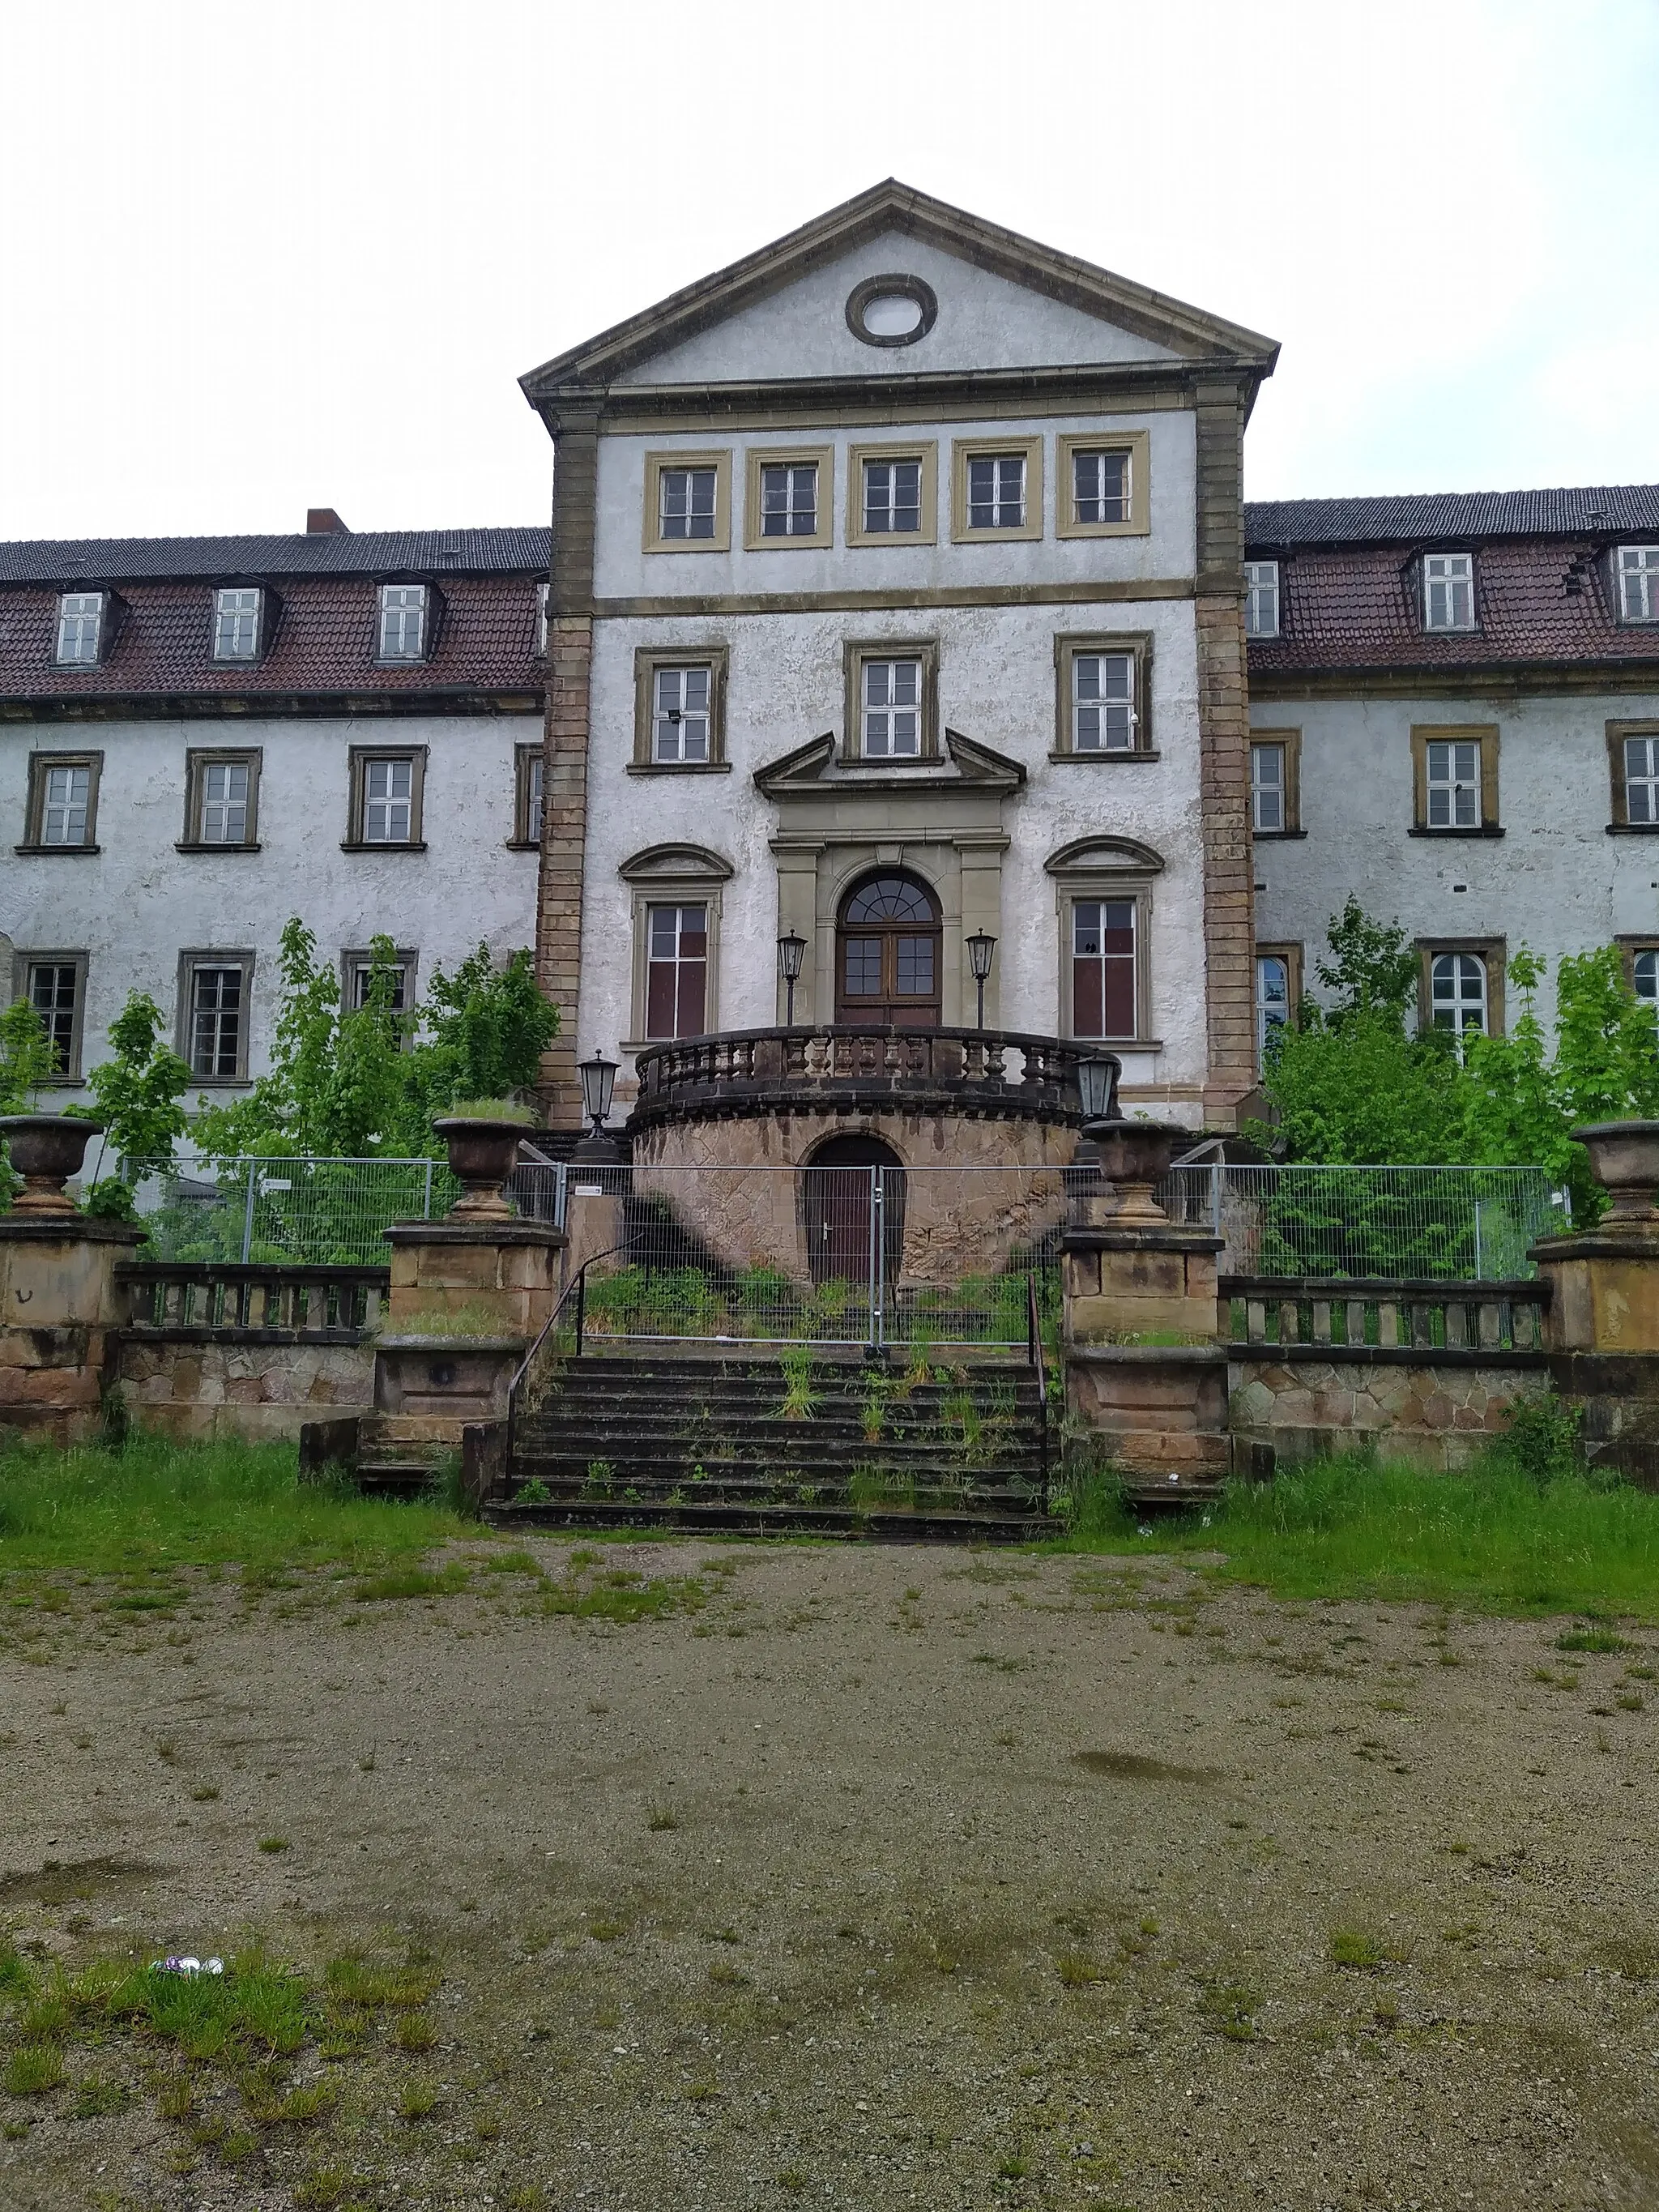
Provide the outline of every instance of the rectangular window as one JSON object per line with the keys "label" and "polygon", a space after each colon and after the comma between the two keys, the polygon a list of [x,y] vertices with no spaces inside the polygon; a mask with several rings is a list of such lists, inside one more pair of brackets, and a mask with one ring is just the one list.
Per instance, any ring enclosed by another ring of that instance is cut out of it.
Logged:
{"label": "rectangular window", "polygon": [[259,587],[222,587],[216,592],[213,659],[222,661],[253,661],[260,653],[264,592]]}
{"label": "rectangular window", "polygon": [[1136,978],[1137,975],[1136,905],[1133,900],[1075,901],[1072,911],[1073,1034],[1078,1037],[1105,1039],[1130,1038],[1137,1035]]}
{"label": "rectangular window", "polygon": [[548,651],[550,585],[544,583],[538,586],[536,603],[536,619],[534,651],[536,657],[544,659]]}
{"label": "rectangular window", "polygon": [[88,765],[45,765],[41,776],[39,842],[45,846],[82,846],[89,842],[91,771]]}
{"label": "rectangular window", "polygon": [[862,466],[862,528],[866,536],[918,535],[922,528],[922,462],[920,458],[863,461]]}
{"label": "rectangular window", "polygon": [[764,465],[761,471],[761,536],[764,538],[812,537],[817,534],[817,465],[814,462],[799,465]]}
{"label": "rectangular window", "polygon": [[1071,450],[1073,520],[1077,525],[1127,523],[1131,518],[1133,504],[1133,462],[1131,452],[1122,449],[1096,449],[1083,447]]}
{"label": "rectangular window", "polygon": [[1026,518],[1026,464],[1024,453],[970,456],[968,465],[968,527],[975,531],[1010,531],[1024,528]]}
{"label": "rectangular window", "polygon": [[1285,753],[1281,744],[1253,744],[1250,748],[1251,765],[1252,824],[1256,834],[1280,834],[1287,826],[1285,816]]}
{"label": "rectangular window", "polygon": [[413,762],[407,758],[369,759],[364,763],[362,842],[373,844],[404,844],[410,842],[412,806]]}
{"label": "rectangular window", "polygon": [[1620,618],[1627,623],[1659,623],[1659,545],[1626,545],[1617,549]]}
{"label": "rectangular window", "polygon": [[544,811],[544,750],[541,744],[520,744],[515,750],[514,830],[510,843],[520,848],[539,848],[542,839]]}
{"label": "rectangular window", "polygon": [[701,1036],[705,1031],[708,953],[708,911],[705,905],[650,905],[647,909],[646,1036],[651,1040]]}
{"label": "rectangular window", "polygon": [[428,586],[419,584],[383,585],[380,596],[380,631],[379,658],[383,661],[420,661],[426,657],[428,626]]}
{"label": "rectangular window", "polygon": [[1659,824],[1659,734],[1625,738],[1623,744],[1626,817],[1629,823],[1647,825]]}
{"label": "rectangular window", "polygon": [[200,771],[200,795],[198,831],[199,841],[205,843],[240,844],[246,842],[251,770],[245,762],[203,763]]}
{"label": "rectangular window", "polygon": [[[414,979],[418,955],[400,950],[396,955],[392,970],[392,985],[388,1011],[399,1016],[410,1011],[415,1000]],[[371,952],[349,952],[345,957],[348,985],[347,1003],[354,1012],[367,1006],[374,966]]]}
{"label": "rectangular window", "polygon": [[1423,562],[1424,628],[1429,631],[1471,631],[1475,626],[1473,556],[1468,554],[1425,555]]}
{"label": "rectangular window", "polygon": [[717,473],[714,467],[699,466],[684,468],[664,467],[659,475],[659,536],[665,542],[712,541],[715,536]]}
{"label": "rectangular window", "polygon": [[1426,750],[1427,826],[1431,829],[1480,827],[1480,748],[1476,742],[1429,742]]}
{"label": "rectangular window", "polygon": [[1132,653],[1077,653],[1072,656],[1073,746],[1079,752],[1134,750],[1136,741],[1136,659]]}
{"label": "rectangular window", "polygon": [[653,672],[652,758],[658,764],[707,764],[710,758],[710,745],[713,670],[708,665],[656,666]]}
{"label": "rectangular window", "polygon": [[27,968],[27,996],[40,1019],[52,1051],[54,1076],[73,1079],[79,1073],[79,1036],[84,962],[75,958],[31,960]]}
{"label": "rectangular window", "polygon": [[245,970],[240,963],[222,965],[198,963],[190,970],[190,1022],[188,1060],[194,1076],[208,1081],[235,1081],[242,1072],[245,1042]]}
{"label": "rectangular window", "polygon": [[59,665],[91,665],[99,663],[102,653],[106,594],[99,592],[64,593],[59,597],[56,658]]}
{"label": "rectangular window", "polygon": [[1279,565],[1275,560],[1245,562],[1245,630],[1249,637],[1267,639],[1280,635]]}
{"label": "rectangular window", "polygon": [[921,659],[865,659],[862,663],[860,749],[865,758],[919,757],[922,748],[922,703],[923,669]]}

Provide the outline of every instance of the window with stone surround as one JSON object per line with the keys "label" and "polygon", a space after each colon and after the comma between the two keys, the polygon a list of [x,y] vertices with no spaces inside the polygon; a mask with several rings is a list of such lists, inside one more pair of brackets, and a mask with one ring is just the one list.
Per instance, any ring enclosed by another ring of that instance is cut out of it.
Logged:
{"label": "window with stone surround", "polygon": [[826,446],[774,450],[750,447],[745,456],[744,545],[750,550],[826,548],[832,543],[833,450]]}
{"label": "window with stone surround", "polygon": [[936,508],[937,445],[933,441],[921,441],[911,444],[853,445],[848,448],[846,492],[845,538],[848,546],[878,547],[935,543],[937,533]]}
{"label": "window with stone surround", "polygon": [[1073,901],[1071,908],[1071,1034],[1076,1038],[1107,1040],[1133,1038],[1139,1034],[1138,992],[1139,915],[1134,898]]}
{"label": "window with stone surround", "polygon": [[88,957],[85,951],[21,951],[15,957],[13,984],[15,996],[28,1000],[40,1023],[52,1052],[53,1067],[48,1082],[75,1083],[81,1079],[82,1038]]}
{"label": "window with stone surround", "polygon": [[659,774],[696,773],[726,769],[724,723],[727,649],[723,642],[702,646],[637,648],[635,653],[635,730],[632,772]]}
{"label": "window with stone surround", "polygon": [[1303,950],[1299,944],[1257,945],[1255,963],[1257,1066],[1266,1066],[1273,1041],[1293,1018],[1300,998]]}
{"label": "window with stone surround", "polygon": [[1300,836],[1299,773],[1301,736],[1299,730],[1253,731],[1250,747],[1252,825],[1256,838]]}
{"label": "window with stone surround", "polygon": [[1089,635],[1061,635],[1055,638],[1057,703],[1054,760],[1094,760],[1152,757],[1150,705],[1152,640],[1149,632]]}
{"label": "window with stone surround", "polygon": [[1606,726],[1611,804],[1610,831],[1617,834],[1659,835],[1659,720],[1609,720]]}
{"label": "window with stone surround", "polygon": [[544,749],[541,742],[525,743],[515,746],[514,830],[509,843],[518,849],[538,849],[542,842],[544,813]]}
{"label": "window with stone surround", "polygon": [[1056,534],[1063,538],[1146,534],[1150,530],[1149,436],[1144,430],[1118,434],[1060,434],[1056,441]]}
{"label": "window with stone surround", "polygon": [[422,817],[426,748],[353,747],[349,755],[350,805],[348,836],[342,842],[347,850],[424,850]]}
{"label": "window with stone surround", "polygon": [[254,850],[258,848],[257,814],[261,752],[256,749],[243,750],[190,750],[186,755],[186,811],[181,850],[202,848]]}
{"label": "window with stone surround", "polygon": [[959,542],[1042,538],[1043,517],[1042,470],[1043,441],[1039,435],[999,440],[956,441],[952,451],[952,536]]}
{"label": "window with stone surround", "polygon": [[700,453],[657,452],[644,456],[644,550],[647,552],[726,551],[730,550],[731,455],[729,451]]}
{"label": "window with stone surround", "polygon": [[647,848],[621,863],[617,872],[632,895],[633,966],[629,1036],[623,1048],[635,1050],[645,1043],[702,1035],[718,1026],[720,926],[723,889],[734,874],[731,862],[707,847],[666,842]]}
{"label": "window with stone surround", "polygon": [[1492,726],[1415,726],[1411,732],[1413,782],[1413,835],[1501,835],[1498,821],[1498,730]]}
{"label": "window with stone surround", "polygon": [[[341,954],[345,1005],[353,1011],[362,1011],[368,1006],[375,963],[371,947],[348,949]],[[411,948],[398,948],[393,956],[392,988],[386,1011],[396,1018],[411,1013],[416,1003],[419,951]],[[402,1040],[406,1045],[413,1042],[413,1024],[406,1027]]]}
{"label": "window with stone surround", "polygon": [[1461,1055],[1462,1038],[1471,1034],[1502,1035],[1504,1027],[1504,990],[1506,951],[1503,939],[1419,939],[1419,1027],[1447,1030],[1457,1042]]}
{"label": "window with stone surround", "polygon": [[1154,1034],[1150,950],[1154,884],[1164,865],[1158,852],[1134,839],[1099,834],[1073,842],[1049,855],[1043,868],[1054,880],[1059,935],[1059,1007],[1061,1034],[1082,1039],[1128,1044],[1149,1052],[1161,1048]]}
{"label": "window with stone surround", "polygon": [[938,646],[935,641],[848,643],[846,652],[846,723],[842,757],[850,762],[904,763],[937,757]]}
{"label": "window with stone surround", "polygon": [[95,853],[98,799],[103,755],[100,752],[35,754],[30,757],[28,801],[23,837],[17,848],[21,853]]}
{"label": "window with stone surround", "polygon": [[645,1036],[653,1042],[702,1035],[707,1028],[708,950],[708,908],[705,903],[651,903],[646,909],[647,947],[646,957]]}
{"label": "window with stone surround", "polygon": [[241,1084],[247,1079],[249,1034],[254,954],[252,951],[187,951],[179,957],[178,1048],[198,1083],[207,1085]]}

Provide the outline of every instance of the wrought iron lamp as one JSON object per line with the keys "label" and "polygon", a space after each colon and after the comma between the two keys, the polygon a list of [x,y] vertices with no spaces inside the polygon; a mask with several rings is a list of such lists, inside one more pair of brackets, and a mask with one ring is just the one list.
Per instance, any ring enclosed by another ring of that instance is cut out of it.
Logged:
{"label": "wrought iron lamp", "polygon": [[1097,1166],[1100,1160],[1098,1137],[1100,1128],[1121,1119],[1116,1088],[1121,1072],[1121,1061],[1115,1055],[1103,1053],[1083,1059],[1077,1064],[1077,1078],[1085,1129],[1074,1158],[1079,1166]]}
{"label": "wrought iron lamp", "polygon": [[787,987],[787,1024],[793,1028],[795,1019],[795,988],[801,973],[807,941],[793,930],[780,936],[777,941],[779,972]]}
{"label": "wrought iron lamp", "polygon": [[575,1162],[596,1164],[619,1163],[621,1156],[614,1139],[604,1126],[611,1108],[619,1063],[611,1061],[599,1054],[578,1065],[584,1113],[592,1123],[588,1133],[579,1143],[571,1156]]}
{"label": "wrought iron lamp", "polygon": [[990,974],[997,939],[980,930],[969,936],[965,941],[977,994],[976,1028],[984,1030],[985,986]]}

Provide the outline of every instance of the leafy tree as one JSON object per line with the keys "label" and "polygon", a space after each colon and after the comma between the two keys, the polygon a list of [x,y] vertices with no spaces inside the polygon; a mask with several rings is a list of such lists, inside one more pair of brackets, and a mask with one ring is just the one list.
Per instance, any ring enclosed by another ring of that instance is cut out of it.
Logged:
{"label": "leafy tree", "polygon": [[483,944],[450,975],[434,969],[424,1004],[401,1014],[393,1009],[398,975],[393,943],[384,935],[374,938],[363,1006],[343,1007],[338,977],[331,963],[319,961],[314,934],[295,916],[283,928],[281,950],[282,1000],[268,1074],[257,1080],[246,1097],[228,1108],[202,1107],[194,1130],[204,1152],[221,1158],[271,1153],[337,1158],[436,1156],[441,1150],[431,1130],[433,1118],[462,1097],[506,1094],[532,1084],[559,1018],[535,985],[528,951],[514,951],[499,969]]}
{"label": "leafy tree", "polygon": [[1328,1026],[1339,1028],[1352,1018],[1376,1017],[1395,1025],[1403,1035],[1407,1013],[1417,988],[1418,957],[1399,924],[1380,924],[1367,916],[1351,893],[1340,915],[1332,918],[1327,932],[1331,957],[1315,963],[1319,981],[1339,996],[1325,1017]]}
{"label": "leafy tree", "polygon": [[[164,1023],[160,1008],[148,994],[134,991],[109,1030],[113,1057],[92,1069],[86,1078],[94,1104],[67,1109],[95,1116],[103,1122],[103,1134],[95,1164],[95,1179],[83,1202],[88,1212],[118,1218],[136,1218],[133,1187],[138,1164],[172,1158],[175,1144],[189,1126],[181,1099],[191,1079],[188,1065],[161,1041]],[[110,1153],[117,1163],[116,1174],[105,1178],[99,1171]]]}
{"label": "leafy tree", "polygon": [[[0,1114],[16,1114],[38,1110],[37,1093],[40,1085],[52,1076],[58,1066],[52,1044],[35,1008],[27,999],[19,998],[0,1013]],[[0,1141],[0,1208],[8,1208],[22,1180],[11,1170],[5,1146]]]}

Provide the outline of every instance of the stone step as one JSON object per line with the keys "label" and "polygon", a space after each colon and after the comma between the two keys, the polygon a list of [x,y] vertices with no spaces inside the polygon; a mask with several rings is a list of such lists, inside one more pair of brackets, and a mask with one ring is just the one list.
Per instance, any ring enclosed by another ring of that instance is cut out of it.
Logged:
{"label": "stone step", "polygon": [[502,1530],[532,1526],[595,1528],[661,1528],[763,1536],[821,1534],[866,1540],[976,1543],[1032,1541],[1054,1533],[1052,1522],[1029,1510],[979,1510],[964,1508],[783,1504],[723,1500],[684,1503],[572,1498],[527,1504],[491,1503],[483,1510],[488,1523]]}
{"label": "stone step", "polygon": [[878,1461],[866,1463],[748,1461],[733,1455],[697,1462],[635,1457],[602,1462],[548,1455],[515,1458],[514,1482],[538,1480],[550,1488],[563,1486],[603,1495],[624,1488],[728,1488],[770,1490],[810,1484],[816,1487],[844,1490],[863,1474],[920,1488],[974,1492],[1035,1488],[1041,1480],[1040,1463],[1001,1460],[969,1469],[957,1462],[918,1462],[905,1465]]}

